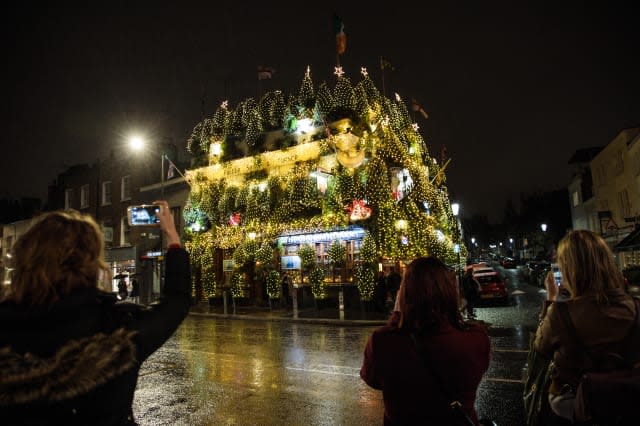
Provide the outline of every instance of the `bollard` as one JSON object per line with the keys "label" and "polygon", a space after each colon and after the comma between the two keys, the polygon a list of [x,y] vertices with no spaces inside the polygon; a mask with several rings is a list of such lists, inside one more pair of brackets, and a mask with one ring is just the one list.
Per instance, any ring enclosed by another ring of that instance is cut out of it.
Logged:
{"label": "bollard", "polygon": [[339,316],[340,320],[344,320],[344,291],[342,285],[339,290]]}
{"label": "bollard", "polygon": [[223,292],[223,301],[224,311],[224,315],[226,315],[228,314],[227,301],[227,294],[226,290],[224,291]]}
{"label": "bollard", "polygon": [[297,290],[298,290],[297,286],[294,286],[292,296],[293,314],[293,318],[297,319],[298,317],[298,305]]}

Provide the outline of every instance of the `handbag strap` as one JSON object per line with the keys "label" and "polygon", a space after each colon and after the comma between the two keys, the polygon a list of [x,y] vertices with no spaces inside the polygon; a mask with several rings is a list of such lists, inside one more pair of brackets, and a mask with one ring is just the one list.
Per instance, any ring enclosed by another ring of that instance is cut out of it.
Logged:
{"label": "handbag strap", "polygon": [[[567,303],[561,302],[560,303],[556,303],[560,316],[568,332],[570,338],[578,348],[580,350],[587,354],[591,362],[595,367],[595,358],[589,348],[584,345],[578,334],[574,324],[569,314]],[[622,347],[626,356],[628,352],[628,348],[633,346],[632,341],[636,334],[636,330],[640,329],[640,301],[634,298],[633,298],[635,309],[636,307],[635,317],[632,326],[622,342]]]}
{"label": "handbag strap", "polygon": [[459,401],[451,397],[451,395],[448,390],[439,374],[432,368],[431,364],[427,358],[428,358],[427,354],[422,349],[419,344],[415,334],[409,333],[414,344],[426,369],[430,372],[434,379],[436,379],[436,383],[448,401],[452,401],[448,404],[452,407],[455,403],[462,405]]}

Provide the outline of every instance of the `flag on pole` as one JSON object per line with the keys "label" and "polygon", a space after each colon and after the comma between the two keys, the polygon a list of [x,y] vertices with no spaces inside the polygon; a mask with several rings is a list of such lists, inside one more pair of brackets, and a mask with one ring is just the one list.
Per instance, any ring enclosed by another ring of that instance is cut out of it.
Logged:
{"label": "flag on pole", "polygon": [[338,15],[334,15],[334,26],[336,41],[336,48],[337,54],[342,55],[346,51],[346,47],[347,39],[346,35],[344,32],[344,24],[342,20]]}
{"label": "flag on pole", "polygon": [[390,61],[389,61],[385,58],[381,56],[380,57],[380,66],[381,70],[388,69],[392,70],[393,72],[395,69],[393,65],[392,65]]}
{"label": "flag on pole", "polygon": [[274,73],[275,73],[275,69],[270,67],[258,66],[257,69],[258,76],[258,80],[271,79]]}
{"label": "flag on pole", "polygon": [[175,177],[176,168],[174,164],[169,160],[170,164],[167,174],[167,175],[166,179],[169,180]]}
{"label": "flag on pole", "polygon": [[428,117],[428,115],[423,108],[418,102],[416,99],[412,99],[412,110],[416,112],[419,112],[426,120]]}
{"label": "flag on pole", "polygon": [[445,164],[445,161],[449,158],[448,156],[448,152],[445,145],[441,145],[440,152],[440,160],[441,164]]}
{"label": "flag on pole", "polygon": [[176,177],[176,173],[184,177],[184,176],[177,167],[168,157],[168,156],[163,157],[168,161],[169,165],[169,167],[167,173],[166,180],[172,179],[172,178]]}

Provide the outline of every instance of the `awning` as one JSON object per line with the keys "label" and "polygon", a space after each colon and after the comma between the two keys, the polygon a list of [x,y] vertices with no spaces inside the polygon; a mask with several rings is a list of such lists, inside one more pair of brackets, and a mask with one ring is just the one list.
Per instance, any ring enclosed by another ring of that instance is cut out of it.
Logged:
{"label": "awning", "polygon": [[105,250],[105,262],[113,262],[133,260],[136,258],[136,246],[130,246],[128,247],[120,247],[112,248]]}
{"label": "awning", "polygon": [[614,246],[613,250],[616,252],[625,251],[640,250],[640,226],[637,227],[615,246]]}

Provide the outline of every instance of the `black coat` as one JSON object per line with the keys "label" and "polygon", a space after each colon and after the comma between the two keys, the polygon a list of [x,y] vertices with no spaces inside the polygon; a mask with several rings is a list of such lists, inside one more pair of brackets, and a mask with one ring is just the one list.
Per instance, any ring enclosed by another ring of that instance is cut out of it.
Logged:
{"label": "black coat", "polygon": [[190,302],[190,274],[188,254],[182,249],[169,249],[166,256],[165,296],[160,302],[147,307],[126,303],[117,304],[114,296],[95,289],[79,289],[48,308],[29,308],[6,302],[0,304],[0,423],[4,425],[79,424],[106,425],[136,424],[132,413],[132,404],[139,369],[144,360],[170,337],[188,313]]}

